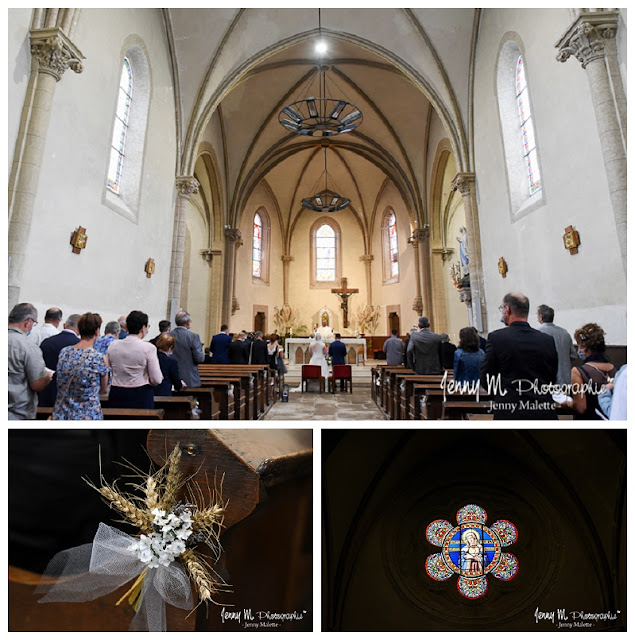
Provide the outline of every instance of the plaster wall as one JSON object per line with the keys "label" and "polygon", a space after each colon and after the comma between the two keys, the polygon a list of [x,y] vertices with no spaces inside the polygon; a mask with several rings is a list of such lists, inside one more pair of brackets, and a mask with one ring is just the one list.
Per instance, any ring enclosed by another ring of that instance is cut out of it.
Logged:
{"label": "plaster wall", "polygon": [[350,211],[345,210],[332,216],[341,227],[341,241],[342,275],[348,278],[348,288],[358,288],[360,292],[349,297],[349,329],[344,329],[339,297],[329,290],[340,286],[340,282],[335,282],[330,286],[323,288],[310,288],[310,247],[311,237],[310,230],[318,215],[305,209],[296,225],[291,239],[290,252],[294,259],[290,264],[289,305],[298,309],[301,320],[310,329],[319,320],[318,311],[325,306],[332,310],[333,330],[338,331],[344,335],[351,335],[353,330],[352,315],[367,301],[367,290],[364,264],[358,260],[364,253],[364,244],[360,228]]}
{"label": "plaster wall", "polygon": [[[597,322],[605,329],[608,344],[626,344],[625,281],[593,107],[586,73],[574,58],[563,64],[556,60],[557,50],[544,44],[557,41],[572,21],[567,9],[523,10],[487,9],[483,14],[476,56],[474,105],[475,119],[475,164],[483,262],[484,285],[489,327],[499,327],[497,306],[508,291],[522,291],[530,300],[530,323],[536,327],[535,308],[545,302],[556,310],[555,322],[571,332],[586,322]],[[522,42],[535,125],[543,188],[542,206],[511,222],[497,100],[496,69],[499,51],[507,32],[516,32]],[[567,225],[572,225],[579,231],[582,244],[577,255],[572,255],[564,248],[562,236]],[[499,256],[505,257],[509,269],[505,280],[498,274],[497,263]]]}
{"label": "plaster wall", "polygon": [[[378,201],[377,212],[373,232],[371,253],[374,257],[372,266],[373,306],[381,306],[380,318],[375,334],[380,335],[390,335],[386,310],[386,306],[400,305],[400,332],[403,336],[417,321],[417,313],[411,309],[416,292],[416,281],[414,248],[407,242],[411,231],[409,219],[404,202],[394,184],[389,183]],[[395,212],[397,227],[399,258],[399,281],[384,285],[384,260],[388,257],[383,255],[385,250],[382,229],[384,215],[389,206]]]}
{"label": "plaster wall", "polygon": [[[149,314],[153,326],[165,317],[173,229],[175,188],[174,173],[176,151],[173,89],[164,27],[160,11],[143,9],[95,9],[82,12],[73,39],[86,58],[82,75],[68,71],[56,87],[36,198],[27,254],[38,259],[27,260],[20,298],[33,302],[41,314],[50,306],[60,306],[66,314],[90,310],[100,312],[105,322],[138,308]],[[151,89],[142,173],[139,211],[137,223],[125,218],[104,204],[104,196],[112,130],[124,43],[131,38],[143,44],[150,67]],[[79,225],[87,229],[87,245],[80,255],[73,254],[68,240]],[[146,277],[144,266],[150,256],[156,261],[156,271],[150,279]]]}
{"label": "plaster wall", "polygon": [[7,29],[9,74],[8,79],[8,107],[7,111],[8,123],[8,169],[10,173],[13,160],[16,141],[25,97],[30,74],[31,62],[29,35],[33,9],[27,8],[9,8],[8,12]]}
{"label": "plaster wall", "polygon": [[[236,296],[241,307],[231,318],[229,324],[230,332],[244,330],[250,331],[254,329],[255,305],[260,312],[266,306],[265,333],[273,333],[276,329],[273,322],[274,306],[280,308],[283,303],[283,265],[280,257],[283,253],[281,227],[278,216],[276,203],[267,189],[260,184],[251,195],[242,213],[238,226],[241,232],[244,244],[238,249],[236,264]],[[268,283],[253,280],[252,271],[253,216],[260,208],[264,208],[268,215],[270,223],[269,248],[269,278]]]}

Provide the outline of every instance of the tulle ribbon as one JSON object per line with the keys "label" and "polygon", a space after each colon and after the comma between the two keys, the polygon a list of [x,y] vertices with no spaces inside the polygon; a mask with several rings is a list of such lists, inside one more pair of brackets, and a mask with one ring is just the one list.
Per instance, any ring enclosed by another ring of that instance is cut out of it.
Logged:
{"label": "tulle ribbon", "polygon": [[91,601],[108,594],[139,576],[147,570],[141,589],[139,608],[129,627],[129,631],[148,631],[157,632],[166,631],[165,602],[182,609],[191,609],[193,605],[190,579],[182,565],[177,560],[167,565],[149,569],[147,564],[138,559],[136,552],[128,550],[135,538],[101,522],[92,544],[86,544],[59,552],[48,564],[44,578],[57,578],[53,584],[40,584],[35,592],[46,594],[38,602],[80,602]]}

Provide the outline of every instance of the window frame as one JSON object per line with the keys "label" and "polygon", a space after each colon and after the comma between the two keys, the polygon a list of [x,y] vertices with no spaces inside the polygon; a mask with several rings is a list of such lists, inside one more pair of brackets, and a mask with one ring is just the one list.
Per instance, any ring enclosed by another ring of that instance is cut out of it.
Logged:
{"label": "window frame", "polygon": [[[323,289],[328,289],[339,286],[341,281],[342,273],[341,238],[341,229],[336,220],[328,216],[322,216],[315,221],[311,227],[309,236],[310,254],[310,259],[309,263],[310,269],[310,288]],[[317,231],[325,224],[331,227],[334,231],[335,247],[335,276],[333,280],[325,281],[317,281],[317,254],[316,247]]]}
{"label": "window frame", "polygon": [[[392,207],[388,207],[384,213],[382,220],[381,234],[382,252],[383,284],[388,285],[398,283],[400,279],[399,250],[397,215],[395,211]],[[397,248],[397,273],[393,275],[392,270],[392,261],[390,227],[390,219],[394,216],[395,235]]]}
{"label": "window frame", "polygon": [[[254,213],[251,219],[252,238],[251,247],[252,252],[251,269],[252,283],[260,285],[269,285],[270,247],[270,231],[271,227],[268,213],[264,207],[259,207]],[[253,274],[253,258],[254,222],[257,215],[260,217],[262,226],[261,245],[261,272],[259,277]]]}

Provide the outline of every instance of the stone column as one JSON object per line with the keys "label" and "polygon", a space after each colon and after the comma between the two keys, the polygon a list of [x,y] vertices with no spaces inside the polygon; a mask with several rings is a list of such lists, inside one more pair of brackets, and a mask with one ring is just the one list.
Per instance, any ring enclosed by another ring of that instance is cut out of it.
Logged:
{"label": "stone column", "polygon": [[469,270],[471,295],[472,323],[480,333],[487,334],[487,322],[484,310],[484,294],[482,260],[480,241],[480,229],[476,199],[475,173],[458,173],[452,183],[452,189],[460,192],[463,198],[469,255]]}
{"label": "stone column", "polygon": [[8,276],[8,305],[10,310],[19,300],[27,246],[30,233],[41,164],[50,120],[50,115],[56,84],[69,67],[76,73],[82,73],[84,56],[59,27],[32,29],[30,33],[32,67],[19,129],[9,183]]}
{"label": "stone column", "polygon": [[371,254],[365,254],[360,256],[359,260],[365,263],[365,270],[367,290],[367,304],[372,306],[372,261],[374,260],[374,256]]}
{"label": "stone column", "polygon": [[429,244],[430,228],[427,222],[424,226],[414,229],[409,240],[414,249],[416,286],[412,309],[420,316],[425,314],[431,318],[433,305],[432,301],[431,290],[429,255]]}
{"label": "stone column", "polygon": [[573,55],[587,72],[609,188],[610,196],[624,270],[626,271],[627,237],[627,164],[626,141],[626,97],[618,66],[615,39],[619,17],[619,11],[581,12],[555,46],[558,50],[557,59],[563,63]]}
{"label": "stone column", "polygon": [[226,248],[225,253],[225,272],[223,292],[223,310],[221,323],[225,324],[229,324],[230,317],[235,314],[236,311],[240,309],[240,305],[236,296],[236,255],[239,248],[243,243],[240,229],[226,228],[225,233]]}
{"label": "stone column", "polygon": [[186,210],[191,196],[199,190],[199,182],[192,176],[178,176],[176,180],[177,195],[175,206],[175,213],[169,286],[169,317],[173,322],[175,314],[179,311],[181,302],[182,278],[185,250],[186,222]]}
{"label": "stone column", "polygon": [[221,324],[222,290],[222,273],[223,269],[222,252],[221,248],[214,248],[218,242],[213,242],[211,247],[201,251],[202,258],[210,265],[209,288],[209,307],[207,333],[209,335],[213,335],[217,333]]}
{"label": "stone column", "polygon": [[289,305],[289,267],[290,263],[295,259],[292,255],[285,254],[280,257],[283,263],[283,306]]}

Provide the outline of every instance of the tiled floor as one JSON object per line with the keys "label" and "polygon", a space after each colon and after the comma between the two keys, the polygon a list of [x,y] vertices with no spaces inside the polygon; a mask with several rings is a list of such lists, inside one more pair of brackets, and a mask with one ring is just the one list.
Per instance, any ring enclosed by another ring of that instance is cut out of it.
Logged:
{"label": "tiled floor", "polygon": [[380,420],[385,419],[382,413],[377,407],[371,398],[369,385],[353,387],[353,393],[336,391],[338,393],[319,393],[314,382],[308,392],[289,392],[289,402],[285,403],[280,401],[276,402],[263,419],[268,420]]}

